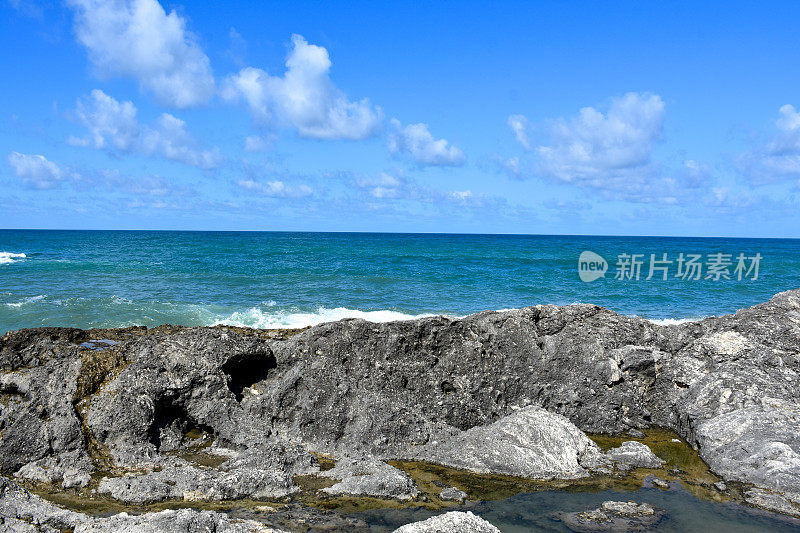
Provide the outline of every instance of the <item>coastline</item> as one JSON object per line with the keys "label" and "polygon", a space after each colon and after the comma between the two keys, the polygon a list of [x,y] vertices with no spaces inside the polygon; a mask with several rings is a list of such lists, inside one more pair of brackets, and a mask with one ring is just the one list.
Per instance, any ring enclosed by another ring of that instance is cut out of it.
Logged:
{"label": "coastline", "polygon": [[[317,509],[336,511],[325,520],[350,520],[348,513],[386,507],[443,509],[516,493],[555,489],[569,491],[634,488],[662,482],[715,502],[732,501],[800,517],[797,427],[797,352],[800,291],[786,291],[767,302],[731,315],[665,326],[586,304],[484,312],[457,319],[436,317],[380,324],[351,319],[294,330],[261,330],[226,326],[101,329],[43,328],[10,332],[0,339],[3,473],[35,492],[69,508],[94,513],[153,511],[188,506],[199,512],[277,506],[303,516],[317,516]],[[449,501],[434,492],[446,484],[465,495]],[[43,434],[51,435],[48,450],[35,444]],[[270,520],[262,509],[247,519]]]}

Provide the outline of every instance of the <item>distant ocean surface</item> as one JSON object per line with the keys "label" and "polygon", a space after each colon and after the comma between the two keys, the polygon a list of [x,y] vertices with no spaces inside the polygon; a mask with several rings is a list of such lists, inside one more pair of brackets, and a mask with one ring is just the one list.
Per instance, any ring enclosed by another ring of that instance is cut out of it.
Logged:
{"label": "distant ocean surface", "polygon": [[[229,324],[262,328],[297,327],[348,317],[384,321],[439,314],[461,316],[485,310],[517,308],[539,304],[595,303],[626,315],[636,315],[665,323],[728,313],[765,301],[779,291],[800,287],[800,240],[687,238],[420,234],[248,232],[68,231],[0,230],[0,332],[27,327],[50,326],[105,327],[170,324],[197,325]],[[577,258],[587,249],[606,259],[609,268],[605,276],[591,282],[580,281]],[[681,279],[677,275],[679,254],[700,254],[705,267],[699,279]],[[641,254],[640,279],[615,279],[619,254]],[[723,266],[730,279],[707,279],[709,255],[720,254],[731,263]],[[760,254],[758,280],[752,269],[737,280],[737,257],[742,253],[749,269],[756,254]],[[648,280],[651,254],[669,261]]]}

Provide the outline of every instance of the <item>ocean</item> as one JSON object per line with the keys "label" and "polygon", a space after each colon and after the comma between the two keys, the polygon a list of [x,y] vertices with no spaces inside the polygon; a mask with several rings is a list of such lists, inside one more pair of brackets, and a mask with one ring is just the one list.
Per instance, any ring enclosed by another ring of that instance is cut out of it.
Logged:
{"label": "ocean", "polygon": [[[227,324],[262,328],[299,327],[352,316],[382,322],[438,314],[461,316],[485,310],[516,308],[539,304],[593,303],[627,314],[667,323],[729,313],[765,301],[779,291],[800,287],[800,240],[654,237],[341,233],[0,230],[0,331],[39,326],[110,327],[164,324],[200,325]],[[586,260],[579,273],[581,253]]]}

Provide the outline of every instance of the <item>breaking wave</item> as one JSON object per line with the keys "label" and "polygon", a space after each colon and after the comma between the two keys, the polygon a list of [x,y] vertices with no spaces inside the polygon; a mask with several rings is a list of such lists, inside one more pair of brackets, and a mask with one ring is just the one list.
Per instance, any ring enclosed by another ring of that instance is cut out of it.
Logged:
{"label": "breaking wave", "polygon": [[0,252],[0,264],[6,264],[13,263],[19,260],[24,259],[27,257],[25,253]]}
{"label": "breaking wave", "polygon": [[242,312],[235,312],[229,315],[217,318],[213,323],[237,326],[244,326],[263,329],[284,328],[300,328],[348,318],[358,318],[373,322],[385,322],[417,319],[418,318],[436,316],[432,314],[408,314],[396,311],[388,310],[364,311],[342,307],[332,308],[321,307],[315,312],[265,311],[257,307],[254,307]]}

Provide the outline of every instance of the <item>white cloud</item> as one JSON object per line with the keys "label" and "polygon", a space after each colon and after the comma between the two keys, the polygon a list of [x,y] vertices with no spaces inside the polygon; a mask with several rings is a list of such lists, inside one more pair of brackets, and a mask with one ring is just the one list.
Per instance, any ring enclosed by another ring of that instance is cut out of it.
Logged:
{"label": "white cloud", "polygon": [[[533,147],[533,156],[523,159],[519,157],[496,158],[497,167],[511,178],[518,179],[531,176],[536,176],[595,190],[610,199],[643,203],[676,204],[708,191],[712,181],[708,167],[692,160],[666,166],[652,161],[653,149],[662,136],[665,107],[660,95],[630,92],[621,97],[611,99],[607,110],[601,111],[592,107],[584,107],[575,118],[558,118],[549,125],[547,145]],[[521,131],[528,131],[531,127],[524,121],[513,116],[508,120],[512,130],[517,131],[516,126],[524,127]]]}
{"label": "white cloud", "polygon": [[653,178],[650,157],[654,143],[661,137],[664,117],[664,103],[659,95],[628,93],[622,97],[613,99],[606,115],[592,107],[584,107],[576,118],[559,119],[552,125],[549,145],[535,148],[539,157],[538,170],[540,174],[561,181],[607,188],[621,182],[639,182]]}
{"label": "white cloud", "polygon": [[26,186],[37,189],[52,189],[58,187],[61,183],[65,174],[58,165],[41,155],[24,154],[13,151],[8,156],[8,162],[12,168],[15,175],[23,180],[23,182]]}
{"label": "white cloud", "polygon": [[263,182],[250,179],[246,180],[239,180],[237,183],[240,187],[248,191],[265,196],[279,198],[300,198],[309,196],[313,194],[312,188],[304,184],[293,186],[286,185],[283,181],[277,180]]}
{"label": "white cloud", "polygon": [[497,157],[496,162],[498,167],[511,178],[518,179],[522,178],[523,174],[521,163],[519,157],[514,156],[507,158]]}
{"label": "white cloud", "polygon": [[460,201],[465,202],[472,198],[473,194],[471,190],[465,190],[463,191],[452,191],[449,193],[451,198]]}
{"label": "white cloud", "polygon": [[89,57],[98,75],[105,77],[120,76],[137,80],[142,90],[151,91],[162,104],[178,108],[184,108],[206,103],[215,93],[215,84],[209,60],[198,44],[195,36],[186,30],[186,21],[173,10],[168,15],[157,0],[66,0],[76,11],[75,25],[78,40],[88,51]]}
{"label": "white cloud", "polygon": [[779,109],[779,116],[775,123],[775,129],[768,140],[757,147],[741,155],[738,162],[740,170],[748,181],[754,185],[761,185],[796,179],[800,178],[800,114],[793,105],[786,104]]}
{"label": "white cloud", "polygon": [[378,199],[392,199],[410,196],[414,189],[406,180],[382,171],[377,176],[359,177],[356,181],[356,185],[367,192],[372,197]]}
{"label": "white cloud", "polygon": [[103,189],[116,193],[123,193],[132,195],[138,198],[153,197],[173,197],[194,196],[198,193],[194,189],[173,183],[156,174],[137,178],[123,174],[117,169],[100,170],[85,180],[84,186],[95,190]]}
{"label": "white cloud", "polygon": [[391,123],[393,130],[389,136],[389,148],[391,152],[405,155],[420,165],[457,166],[462,165],[465,161],[465,156],[459,148],[448,144],[448,140],[442,139],[435,140],[425,123],[411,124],[404,126],[397,120],[392,118]]}
{"label": "white cloud", "polygon": [[301,137],[320,139],[362,139],[374,136],[381,129],[382,113],[380,108],[373,107],[366,98],[356,102],[348,100],[345,94],[333,84],[330,78],[331,62],[326,48],[310,44],[300,35],[292,35],[293,47],[286,61],[287,69],[283,77],[269,75],[266,71],[252,67],[244,68],[237,74],[228,77],[221,93],[228,100],[242,99],[246,102],[255,118],[262,123],[275,123],[279,126],[294,128]]}
{"label": "white cloud", "polygon": [[141,133],[137,117],[137,110],[131,101],[120,102],[100,90],[93,90],[88,97],[78,100],[77,104],[76,115],[80,122],[88,129],[90,134],[90,138],[81,138],[71,137],[68,141],[72,144],[82,146],[92,146],[99,149],[116,149],[124,152],[133,150],[138,143]]}
{"label": "white cloud", "polygon": [[275,139],[275,137],[271,135],[265,136],[247,136],[245,140],[245,146],[244,148],[246,152],[263,152],[268,150],[271,146]]}
{"label": "white cloud", "polygon": [[509,116],[507,123],[514,133],[517,140],[526,150],[530,150],[531,147],[527,132],[530,126],[529,120],[523,115],[517,114]]}
{"label": "white cloud", "polygon": [[131,102],[120,102],[99,90],[93,90],[87,98],[79,100],[75,114],[78,119],[89,131],[89,136],[84,138],[69,137],[68,141],[73,145],[88,146],[113,152],[139,153],[150,156],[159,155],[164,158],[204,169],[215,168],[222,160],[218,149],[204,150],[189,131],[184,121],[168,113],[160,115],[153,126],[141,125],[136,117],[137,109]]}

